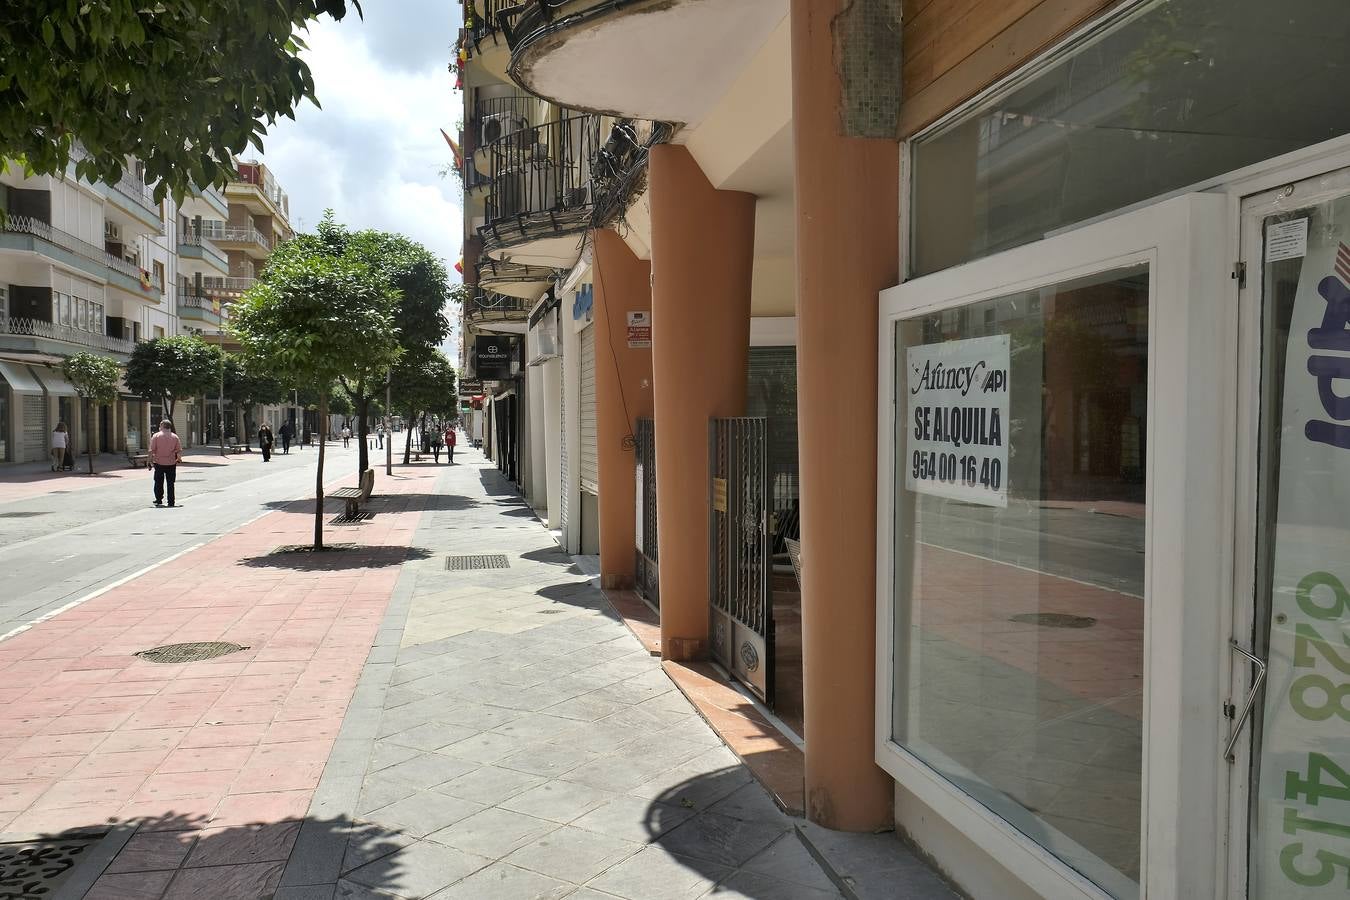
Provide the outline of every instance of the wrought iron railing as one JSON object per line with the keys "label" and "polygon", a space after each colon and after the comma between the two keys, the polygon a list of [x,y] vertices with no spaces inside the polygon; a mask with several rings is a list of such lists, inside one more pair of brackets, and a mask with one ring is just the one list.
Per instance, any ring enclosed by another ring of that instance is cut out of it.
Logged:
{"label": "wrought iron railing", "polygon": [[17,317],[0,317],[0,334],[30,336],[118,353],[129,354],[134,350],[136,342],[36,319]]}
{"label": "wrought iron railing", "polygon": [[476,146],[482,148],[513,132],[527,127],[538,114],[539,100],[531,95],[519,93],[480,99],[474,104],[473,118],[478,127]]}
{"label": "wrought iron railing", "polygon": [[30,216],[9,215],[0,220],[0,229],[7,232],[30,235],[39,238],[92,261],[102,264],[113,270],[132,278],[161,287],[163,283],[136,265],[108,252],[103,248],[60,230],[45,222]]}
{"label": "wrought iron railing", "polygon": [[142,178],[130,170],[124,169],[120,178],[114,186],[117,191],[140,205],[146,209],[157,214],[160,212],[159,205],[155,202],[152,188],[144,182]]}
{"label": "wrought iron railing", "polygon": [[207,276],[202,278],[202,286],[204,290],[215,292],[234,294],[246,291],[255,283],[256,279],[251,277],[230,276],[226,277],[216,276]]}
{"label": "wrought iron railing", "polygon": [[495,286],[509,284],[534,284],[551,281],[557,277],[557,271],[551,267],[531,265],[482,257],[479,262],[477,269],[479,284],[490,291]]}
{"label": "wrought iron railing", "polygon": [[490,292],[481,292],[465,305],[465,316],[477,319],[519,317],[527,315],[536,301]]}
{"label": "wrought iron railing", "polygon": [[180,310],[197,310],[204,314],[205,318],[218,322],[224,318],[224,306],[216,299],[188,294],[179,295],[178,303]]}
{"label": "wrought iron railing", "polygon": [[252,243],[260,246],[264,249],[270,251],[272,242],[252,225],[236,225],[214,220],[202,220],[200,228],[201,235],[212,241],[219,242],[224,241],[240,243]]}
{"label": "wrought iron railing", "polygon": [[[495,36],[500,30],[500,12],[510,7],[512,0],[467,0],[467,9],[472,11],[472,21],[466,22],[474,50],[477,51],[484,41]],[[477,8],[482,7],[481,15]]]}
{"label": "wrought iron railing", "polygon": [[209,239],[193,227],[179,229],[178,242],[180,245],[201,247],[212,251],[222,256],[224,255]]}
{"label": "wrought iron railing", "polygon": [[507,134],[483,148],[489,156],[491,187],[485,203],[485,224],[478,230],[486,247],[502,246],[537,237],[583,231],[589,226],[592,202],[591,189],[591,163],[600,144],[599,116],[586,114],[566,116]]}

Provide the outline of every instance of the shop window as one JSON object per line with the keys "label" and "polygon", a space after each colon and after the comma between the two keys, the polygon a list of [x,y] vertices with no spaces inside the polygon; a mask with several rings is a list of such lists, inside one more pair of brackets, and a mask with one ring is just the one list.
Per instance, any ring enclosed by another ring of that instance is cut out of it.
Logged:
{"label": "shop window", "polygon": [[1149,269],[1140,265],[901,321],[896,325],[897,419],[894,740],[965,792],[1116,897],[1138,897],[1141,853],[1145,557],[1145,482]]}
{"label": "shop window", "polygon": [[1321,0],[1157,0],[1144,5],[991,98],[954,123],[914,142],[912,157],[913,197],[911,275],[922,275],[1042,238],[1069,226],[1350,132],[1350,105],[1344,102],[1343,46],[1350,31],[1350,4]]}

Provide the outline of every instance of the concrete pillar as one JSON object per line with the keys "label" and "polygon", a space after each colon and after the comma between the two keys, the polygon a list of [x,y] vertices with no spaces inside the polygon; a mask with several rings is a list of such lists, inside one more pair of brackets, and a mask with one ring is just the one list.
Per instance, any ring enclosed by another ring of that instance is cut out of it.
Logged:
{"label": "concrete pillar", "polygon": [[875,675],[875,554],[878,291],[898,282],[898,145],[894,140],[854,138],[841,134],[841,89],[831,25],[848,0],[793,0],[791,9],[796,208],[799,430],[807,816],[824,827],[869,832],[891,822],[893,784],[874,763]]}
{"label": "concrete pillar", "polygon": [[652,249],[653,367],[658,484],[661,621],[662,653],[669,660],[699,659],[707,653],[709,618],[709,516],[708,419],[744,414],[747,373],[754,234],[755,196],[714,189],[684,146],[662,145],[652,148],[649,165]]}
{"label": "concrete pillar", "polygon": [[651,264],[640,260],[614,231],[607,229],[593,232],[593,273],[595,309],[597,432],[601,585],[607,589],[632,589],[635,575],[636,459],[634,438],[637,418],[652,416],[653,408],[652,375],[652,349],[627,346],[627,313],[633,311],[651,312]]}

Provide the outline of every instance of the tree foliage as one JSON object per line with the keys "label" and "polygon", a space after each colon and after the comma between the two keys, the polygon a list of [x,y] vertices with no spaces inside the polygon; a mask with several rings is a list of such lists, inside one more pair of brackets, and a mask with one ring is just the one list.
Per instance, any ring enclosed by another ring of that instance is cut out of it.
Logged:
{"label": "tree foliage", "polygon": [[[94,406],[111,404],[117,399],[120,370],[116,362],[110,358],[86,352],[79,352],[65,359],[62,367],[65,377],[74,387],[79,396],[89,404],[91,410]],[[90,475],[94,473],[93,453],[94,449],[93,431],[95,416],[91,414],[86,417],[88,425],[88,462]]]}
{"label": "tree foliage", "polygon": [[259,404],[278,404],[288,400],[290,393],[283,382],[266,371],[247,364],[243,358],[236,354],[226,354],[224,362],[224,395],[232,403],[247,407]]}
{"label": "tree foliage", "polygon": [[117,182],[129,154],[145,163],[147,182],[158,182],[157,198],[170,191],[179,196],[206,184],[223,185],[231,171],[231,158],[252,144],[261,151],[264,129],[282,115],[293,118],[296,107],[305,97],[317,103],[311,72],[298,54],[304,46],[299,33],[322,15],[342,20],[348,8],[343,0],[160,0],[151,3],[8,0],[0,5],[0,159],[18,159],[37,174],[63,173],[77,139],[89,156],[77,160],[77,175],[89,181]]}
{"label": "tree foliage", "polygon": [[[386,277],[363,262],[328,252],[341,229],[328,213],[314,235],[305,235],[276,247],[261,278],[233,305],[229,329],[241,346],[246,366],[270,373],[284,383],[325,385],[368,371],[383,371],[396,363],[401,352],[394,319],[397,294]],[[322,549],[322,521],[324,442],[320,440],[316,478],[314,549]],[[328,414],[329,395],[325,392],[319,398],[319,415],[321,424]]]}
{"label": "tree foliage", "polygon": [[126,367],[126,382],[129,389],[149,401],[163,400],[167,418],[172,419],[175,401],[182,399],[210,394],[218,387],[220,372],[220,351],[193,334],[157,338],[137,344]]}

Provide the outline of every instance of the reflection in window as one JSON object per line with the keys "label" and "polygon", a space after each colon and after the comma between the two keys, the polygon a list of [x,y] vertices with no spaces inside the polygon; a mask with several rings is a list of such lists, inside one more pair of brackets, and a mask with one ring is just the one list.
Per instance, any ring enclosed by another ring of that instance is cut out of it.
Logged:
{"label": "reflection in window", "polygon": [[1148,267],[1139,266],[904,321],[897,325],[898,397],[910,396],[907,349],[998,335],[1008,335],[1007,506],[912,492],[904,488],[911,423],[902,418],[897,428],[896,668],[894,739],[1009,822],[1117,897],[1137,897],[1140,853],[1148,295]]}
{"label": "reflection in window", "polygon": [[914,145],[913,275],[924,274],[1038,239],[1073,224],[1350,132],[1350,107],[1343,99],[1344,44],[1350,37],[1350,3],[1336,0],[1154,0],[1097,39],[1085,42],[1023,83],[991,98],[970,116]]}

